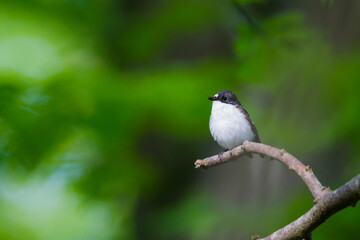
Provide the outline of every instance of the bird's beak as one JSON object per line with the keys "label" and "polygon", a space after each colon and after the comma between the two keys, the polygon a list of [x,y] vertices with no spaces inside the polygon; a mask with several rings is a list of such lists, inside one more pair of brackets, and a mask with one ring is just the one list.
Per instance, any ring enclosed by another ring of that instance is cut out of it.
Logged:
{"label": "bird's beak", "polygon": [[214,97],[208,97],[209,100],[212,101],[216,100],[216,98]]}

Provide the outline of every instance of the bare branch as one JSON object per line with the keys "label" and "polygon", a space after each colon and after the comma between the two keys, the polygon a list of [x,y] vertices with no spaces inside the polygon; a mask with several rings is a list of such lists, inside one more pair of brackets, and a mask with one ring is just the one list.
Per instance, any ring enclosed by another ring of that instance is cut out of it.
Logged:
{"label": "bare branch", "polygon": [[261,240],[286,240],[307,239],[311,239],[311,232],[328,218],[337,212],[349,206],[355,206],[356,202],[360,200],[360,174],[353,178],[347,183],[336,190],[332,191],[328,188],[323,187],[312,171],[309,166],[305,166],[297,159],[283,149],[278,149],[264,144],[245,141],[242,145],[232,149],[232,150],[200,160],[195,161],[195,168],[206,168],[214,166],[234,160],[239,157],[251,153],[255,153],[267,156],[272,159],[276,159],[288,166],[288,168],[300,176],[309,189],[313,196],[315,205],[306,213],[293,222],[262,239],[255,238]]}
{"label": "bare branch", "polygon": [[243,145],[239,146],[221,154],[212,156],[195,162],[195,168],[206,168],[227,162],[233,160],[238,157],[245,155],[247,153],[255,153],[267,156],[272,159],[276,159],[288,166],[289,169],[294,171],[298,175],[299,175],[304,182],[308,187],[316,202],[326,193],[330,192],[330,188],[325,188],[319,181],[312,171],[312,169],[308,166],[303,165],[300,161],[290,154],[283,149],[279,149],[264,144],[252,142],[245,141]]}
{"label": "bare branch", "polygon": [[236,160],[236,158],[240,157],[246,154],[246,153],[242,147],[242,145],[237,147],[236,147],[228,151],[206,158],[202,160],[198,160],[193,164],[195,164],[195,168],[202,168],[204,169],[221,164],[234,160]]}
{"label": "bare branch", "polygon": [[326,194],[320,199],[318,203],[313,206],[309,211],[293,222],[283,228],[280,229],[268,236],[264,238],[258,240],[277,240],[302,239],[310,235],[311,232],[322,223],[331,216],[337,212],[349,206],[355,206],[356,202],[360,200],[360,174],[359,174],[344,185],[334,191],[330,192]]}

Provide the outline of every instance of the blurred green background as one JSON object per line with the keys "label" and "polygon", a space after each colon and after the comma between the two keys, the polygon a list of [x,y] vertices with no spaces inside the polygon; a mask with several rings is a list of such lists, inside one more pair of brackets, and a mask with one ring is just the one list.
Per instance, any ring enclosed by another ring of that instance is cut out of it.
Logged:
{"label": "blurred green background", "polygon": [[[312,196],[298,177],[279,163],[257,158],[250,160],[246,158],[204,171],[193,169],[193,161],[221,152],[221,148],[213,141],[208,128],[211,104],[206,98],[223,89],[234,91],[255,122],[263,143],[285,149],[313,168],[322,184],[335,189],[360,172],[360,133],[360,27],[360,1],[333,1],[239,0],[235,2],[218,0],[91,0],[2,0],[0,7],[0,239],[8,240],[31,239],[37,240],[60,239],[195,239],[248,239],[253,235],[265,236],[296,219],[312,206]],[[339,212],[313,232],[314,239],[356,239],[359,235],[359,206]]]}

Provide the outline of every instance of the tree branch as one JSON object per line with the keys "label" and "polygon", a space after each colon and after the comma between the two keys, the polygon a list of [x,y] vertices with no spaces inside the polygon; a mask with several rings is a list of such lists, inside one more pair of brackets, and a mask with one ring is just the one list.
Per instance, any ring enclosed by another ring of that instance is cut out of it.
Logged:
{"label": "tree branch", "polygon": [[279,149],[264,144],[252,142],[245,141],[243,145],[239,146],[221,154],[212,156],[195,162],[195,168],[207,168],[233,160],[248,153],[255,153],[267,156],[273,159],[279,160],[279,161],[288,166],[289,169],[294,171],[304,182],[308,187],[316,202],[326,193],[330,192],[330,189],[323,186],[316,177],[309,166],[303,165],[300,161],[290,154],[283,149]]}
{"label": "tree branch", "polygon": [[306,213],[288,225],[260,240],[279,240],[308,239],[314,229],[335,213],[349,206],[355,206],[356,202],[360,200],[360,174],[341,187],[334,191],[331,191],[330,188],[326,188],[321,184],[312,171],[309,166],[305,166],[297,159],[283,149],[278,149],[264,144],[245,141],[242,145],[223,153],[206,158],[195,162],[195,168],[207,168],[228,162],[234,160],[239,157],[251,153],[255,153],[267,156],[272,159],[276,159],[288,166],[289,169],[292,170],[302,179],[309,189],[314,198],[315,205]]}
{"label": "tree branch", "polygon": [[298,239],[302,239],[307,236],[309,236],[312,231],[327,219],[334,214],[339,211],[349,206],[355,206],[356,202],[360,200],[360,174],[359,174],[344,185],[334,191],[330,192],[326,194],[320,199],[318,203],[313,206],[309,211],[288,225],[280,229],[268,236],[264,238],[257,240],[281,240]]}

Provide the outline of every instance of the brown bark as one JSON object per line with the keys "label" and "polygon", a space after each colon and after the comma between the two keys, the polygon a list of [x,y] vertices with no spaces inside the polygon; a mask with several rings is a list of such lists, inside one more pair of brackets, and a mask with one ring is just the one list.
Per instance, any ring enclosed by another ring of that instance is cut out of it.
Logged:
{"label": "brown bark", "polygon": [[347,183],[334,191],[331,191],[330,188],[325,188],[319,181],[309,166],[305,166],[297,159],[283,149],[279,149],[264,144],[245,141],[242,145],[223,153],[206,158],[195,162],[195,168],[207,168],[232,161],[241,156],[251,153],[255,153],[270,157],[270,159],[276,159],[286,165],[300,177],[307,186],[314,198],[315,205],[306,213],[288,225],[276,231],[267,237],[257,239],[270,240],[310,239],[311,232],[328,218],[337,212],[348,206],[354,206],[357,201],[360,200],[360,174],[353,178]]}

